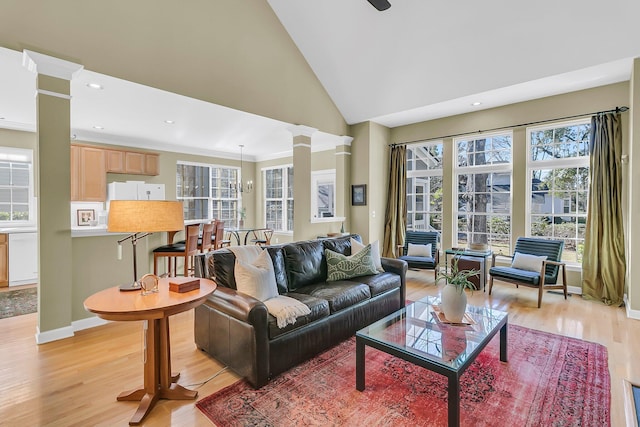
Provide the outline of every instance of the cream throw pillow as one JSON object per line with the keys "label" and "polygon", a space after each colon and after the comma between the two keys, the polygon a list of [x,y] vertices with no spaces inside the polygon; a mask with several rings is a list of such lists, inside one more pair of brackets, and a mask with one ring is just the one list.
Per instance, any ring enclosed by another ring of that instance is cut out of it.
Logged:
{"label": "cream throw pillow", "polygon": [[536,272],[540,272],[542,267],[542,263],[547,259],[547,256],[538,256],[516,252],[515,252],[511,267],[513,268],[530,271]]}
{"label": "cream throw pillow", "polygon": [[432,251],[432,245],[430,244],[425,245],[415,244],[409,243],[408,245],[407,256],[431,257],[433,256]]}
{"label": "cream throw pillow", "polygon": [[[381,259],[379,245],[379,240],[375,240],[371,245],[371,256],[373,260],[374,264],[376,268],[379,272],[385,272],[381,264]],[[353,238],[350,238],[352,256],[358,253],[362,250],[365,249],[366,245],[364,245],[358,241]]]}
{"label": "cream throw pillow", "polygon": [[236,259],[234,270],[236,285],[237,290],[253,297],[263,302],[278,295],[277,287],[273,265],[271,258],[267,250],[263,250],[253,262],[246,262]]}

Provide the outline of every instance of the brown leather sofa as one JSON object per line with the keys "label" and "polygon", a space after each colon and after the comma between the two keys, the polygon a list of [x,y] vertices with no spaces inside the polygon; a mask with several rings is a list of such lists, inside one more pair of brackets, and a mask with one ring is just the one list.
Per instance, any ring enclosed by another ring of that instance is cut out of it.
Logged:
{"label": "brown leather sofa", "polygon": [[328,249],[347,255],[351,254],[350,236],[336,238],[304,241],[267,247],[273,262],[279,293],[299,300],[310,308],[311,314],[298,317],[295,324],[279,329],[275,317],[269,314],[265,305],[260,301],[236,290],[234,275],[235,256],[226,248],[196,256],[196,276],[214,279],[218,287],[205,303],[195,309],[195,340],[198,347],[243,377],[256,388],[263,386],[273,377],[352,336],[356,331],[397,310],[405,305],[407,263],[401,260],[382,258],[384,272],[374,275],[358,277],[343,281],[327,282],[327,268],[324,250]]}

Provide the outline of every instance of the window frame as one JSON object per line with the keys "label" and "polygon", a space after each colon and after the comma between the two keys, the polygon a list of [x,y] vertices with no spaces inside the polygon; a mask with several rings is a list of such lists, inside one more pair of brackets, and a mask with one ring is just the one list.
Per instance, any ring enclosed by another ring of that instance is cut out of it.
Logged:
{"label": "window frame", "polygon": [[[225,165],[177,160],[176,165],[176,174],[178,173],[177,169],[179,165],[198,167],[207,169],[208,194],[206,197],[201,196],[193,197],[188,197],[180,196],[178,190],[178,183],[176,178],[176,199],[184,202],[186,200],[205,200],[206,205],[207,218],[198,218],[188,219],[185,214],[185,223],[196,221],[210,221],[214,219],[222,219],[227,222],[226,226],[237,226],[240,217],[239,212],[242,208],[242,198],[239,191],[235,190],[235,197],[213,197],[214,189],[218,189],[222,187],[214,187],[212,182],[213,176],[213,169],[220,169],[219,179],[223,179],[225,170],[235,171],[238,180],[236,182],[240,182],[241,176],[241,171],[239,167]],[[214,210],[215,202],[223,203],[226,202],[235,202],[236,208],[233,213],[233,218],[220,217],[214,216]]]}
{"label": "window frame", "polygon": [[[441,211],[430,211],[432,193],[430,191],[430,179],[439,177],[442,185],[444,182],[444,164],[445,160],[444,151],[444,142],[441,140],[428,140],[413,144],[407,146],[407,156],[406,160],[407,168],[407,181],[413,180],[411,191],[406,190],[407,206],[407,221],[405,225],[407,230],[431,230],[431,216],[440,216],[440,229],[434,230],[440,233],[442,232],[442,225],[444,201],[444,193],[441,203]],[[430,147],[439,145],[442,153],[439,167],[423,169],[416,169],[415,164],[416,158],[415,149],[422,147]],[[417,205],[416,201],[417,195],[416,189],[418,185],[418,180],[421,181],[420,185],[425,187],[427,191],[423,193],[424,198],[423,203],[424,209],[420,211],[417,210]],[[422,213],[426,222],[425,228],[416,228],[416,214]],[[410,150],[413,154],[414,158],[410,160],[409,155]],[[410,169],[410,161],[413,161],[414,169]],[[411,227],[408,225],[411,220]],[[410,205],[413,208],[409,209]]]}
{"label": "window frame", "polygon": [[[454,197],[453,204],[453,225],[452,229],[453,233],[453,242],[456,246],[460,245],[459,236],[460,231],[458,223],[460,215],[475,215],[475,213],[470,213],[459,210],[460,191],[459,190],[459,175],[496,174],[508,174],[510,178],[509,181],[508,213],[501,214],[494,211],[489,212],[485,212],[488,220],[486,224],[490,224],[489,217],[506,216],[509,218],[508,227],[508,232],[504,234],[507,240],[505,249],[509,253],[512,246],[513,214],[513,167],[514,159],[513,130],[504,130],[495,132],[471,134],[459,137],[453,139],[453,185],[454,189],[453,193]],[[501,163],[493,163],[481,165],[471,165],[459,166],[459,142],[498,137],[505,136],[510,139],[511,146],[509,160]],[[489,228],[486,232],[489,249],[496,251],[496,246],[492,244],[492,236],[494,234]],[[472,242],[469,236],[467,238],[467,245]]]}
{"label": "window frame", "polygon": [[[543,236],[533,235],[532,230],[533,223],[532,218],[534,216],[532,203],[533,193],[532,185],[533,173],[536,170],[548,170],[578,168],[586,168],[589,177],[590,162],[589,147],[586,148],[586,155],[573,157],[555,158],[540,160],[533,160],[531,153],[532,148],[531,133],[543,130],[550,130],[575,126],[586,125],[590,126],[591,122],[590,118],[582,118],[573,120],[553,122],[535,126],[526,127],[526,204],[525,229],[526,235],[530,237],[555,239],[567,241],[567,239],[560,236]],[[567,265],[573,267],[581,267],[582,261],[578,254],[578,247],[579,241],[584,242],[584,237],[580,239],[578,226],[580,217],[586,219],[588,212],[588,194],[589,184],[587,181],[585,213],[570,212],[565,215],[557,215],[552,212],[550,217],[559,216],[576,217],[576,232],[575,237],[569,239],[576,241],[576,260],[565,260]],[[562,211],[568,199],[562,198]],[[590,141],[590,136],[587,136],[587,145]],[[581,190],[577,189],[575,191],[579,192]],[[555,218],[552,222],[555,224]]]}
{"label": "window frame", "polygon": [[[282,228],[270,227],[276,232],[283,234],[293,234],[293,218],[289,218],[289,205],[291,204],[292,215],[294,215],[293,208],[294,199],[293,194],[293,186],[291,186],[291,191],[289,191],[289,169],[293,170],[293,164],[288,164],[282,165],[261,168],[262,181],[263,209],[263,223],[266,228],[268,226],[267,213],[268,209],[267,204],[270,202],[278,201],[282,203],[281,206],[282,217],[281,218]],[[267,171],[271,171],[273,170],[280,170],[282,174],[282,197],[274,198],[267,198]],[[291,229],[288,229],[288,225],[291,225]]]}
{"label": "window frame", "polygon": [[[27,199],[26,203],[14,203],[17,205],[27,205],[28,218],[26,220],[12,219],[0,220],[0,226],[30,226],[36,223],[36,200],[34,194],[34,166],[33,161],[34,153],[32,149],[12,147],[0,147],[0,162],[6,163],[10,163],[10,174],[12,183],[7,185],[0,185],[0,189],[12,189],[16,187],[13,183],[13,174],[11,165],[16,164],[20,164],[27,165],[28,184],[25,186],[17,186],[27,190]],[[8,202],[12,213],[14,204],[12,196],[12,200]]]}

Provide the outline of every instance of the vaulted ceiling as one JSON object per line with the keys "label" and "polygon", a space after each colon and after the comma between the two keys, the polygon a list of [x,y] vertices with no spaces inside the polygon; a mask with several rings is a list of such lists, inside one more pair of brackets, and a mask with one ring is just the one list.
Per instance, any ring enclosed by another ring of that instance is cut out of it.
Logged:
{"label": "vaulted ceiling", "polygon": [[[352,124],[370,120],[391,127],[629,80],[632,59],[640,56],[640,27],[636,22],[640,12],[638,0],[612,0],[606,3],[589,0],[540,1],[527,3],[492,0],[481,2],[434,2],[422,0],[390,0],[392,6],[386,11],[377,11],[365,0],[328,0],[316,1],[266,0],[347,122]],[[262,159],[286,155],[291,150],[291,137],[286,131],[289,124],[118,79],[84,69],[72,83],[72,133],[79,139],[149,148],[176,150],[199,148],[237,158],[239,144],[245,144],[245,158]],[[0,122],[0,127],[29,130],[35,129],[34,79],[21,64],[21,52],[0,48]],[[318,133],[319,146],[330,146],[339,136]],[[102,83],[104,90],[91,89],[87,85],[92,82]],[[93,128],[106,124],[104,129]]]}

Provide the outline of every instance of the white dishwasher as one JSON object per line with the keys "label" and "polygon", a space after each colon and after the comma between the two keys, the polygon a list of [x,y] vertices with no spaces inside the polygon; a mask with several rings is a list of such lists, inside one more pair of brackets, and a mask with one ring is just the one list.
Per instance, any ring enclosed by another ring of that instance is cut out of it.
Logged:
{"label": "white dishwasher", "polygon": [[23,233],[9,233],[9,286],[37,283],[38,279],[38,261],[37,238],[37,233],[27,232]]}

